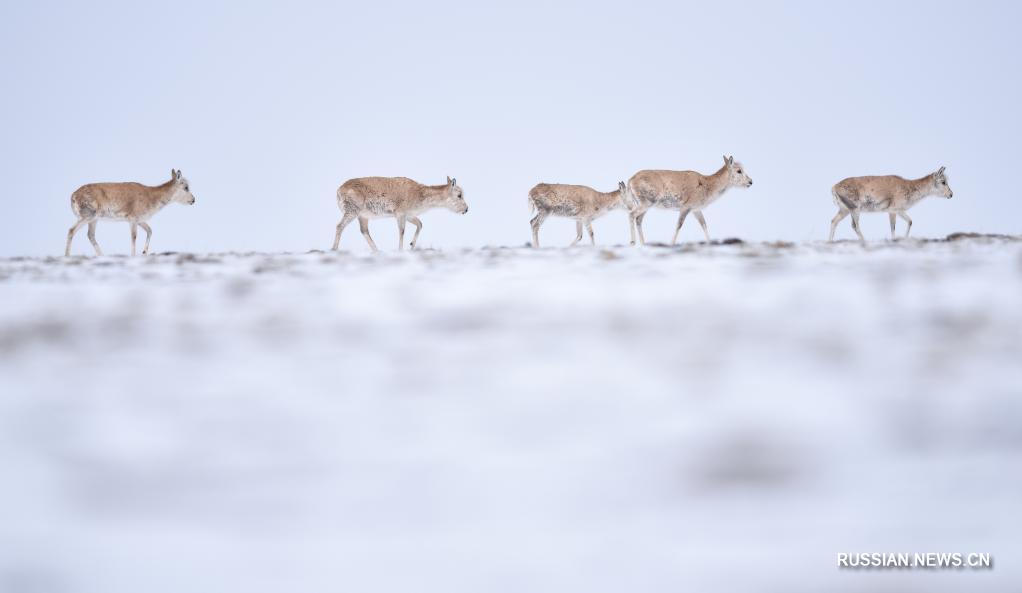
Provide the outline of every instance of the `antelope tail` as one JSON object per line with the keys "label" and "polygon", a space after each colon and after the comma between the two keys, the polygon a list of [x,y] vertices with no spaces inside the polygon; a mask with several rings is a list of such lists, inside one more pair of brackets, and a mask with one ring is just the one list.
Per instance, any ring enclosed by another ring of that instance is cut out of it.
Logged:
{"label": "antelope tail", "polygon": [[622,202],[628,210],[636,210],[640,205],[639,200],[628,185],[626,183],[623,193]]}

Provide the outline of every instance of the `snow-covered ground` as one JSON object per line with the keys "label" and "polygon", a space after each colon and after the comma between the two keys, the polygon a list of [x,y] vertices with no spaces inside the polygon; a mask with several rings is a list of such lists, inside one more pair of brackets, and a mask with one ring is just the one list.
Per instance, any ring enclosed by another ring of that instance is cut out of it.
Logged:
{"label": "snow-covered ground", "polygon": [[[932,242],[690,245],[671,248],[482,249],[452,252],[165,255],[144,258],[4,259],[0,267],[0,592],[180,593],[190,591],[679,592],[1020,591],[1022,585],[1022,242],[1007,237]],[[838,570],[838,552],[980,552],[994,555],[993,570]]]}

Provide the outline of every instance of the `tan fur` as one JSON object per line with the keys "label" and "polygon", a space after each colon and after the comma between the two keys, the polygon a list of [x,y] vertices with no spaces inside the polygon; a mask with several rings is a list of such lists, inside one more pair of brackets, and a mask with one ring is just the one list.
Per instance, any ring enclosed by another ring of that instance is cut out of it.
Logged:
{"label": "tan fur", "polygon": [[132,182],[122,183],[98,183],[83,185],[71,195],[71,207],[78,220],[68,233],[65,255],[69,256],[73,236],[82,225],[89,224],[88,236],[98,256],[103,254],[95,238],[96,220],[103,219],[129,221],[131,234],[131,255],[135,256],[137,227],[142,227],[147,236],[143,254],[148,253],[152,232],[146,221],[171,201],[194,205],[195,199],[190,190],[187,179],[183,178],[180,171],[171,169],[171,180],[161,185],[153,187]]}
{"label": "tan fur", "polygon": [[587,186],[577,185],[540,183],[530,190],[528,199],[531,208],[538,212],[531,222],[533,234],[533,247],[539,247],[539,229],[547,217],[551,215],[576,219],[577,236],[570,246],[577,244],[582,238],[582,230],[584,225],[588,231],[592,244],[596,245],[591,222],[613,209],[622,208],[627,209],[625,184],[619,181],[619,188],[611,192],[600,192]]}
{"label": "tan fur", "polygon": [[631,241],[634,245],[637,230],[641,244],[645,244],[642,222],[647,211],[654,207],[681,211],[671,245],[675,244],[684,220],[690,212],[694,213],[704,232],[706,240],[710,240],[702,210],[721,196],[730,187],[750,187],[752,183],[743,166],[731,157],[724,157],[724,166],[711,175],[704,175],[694,171],[647,170],[636,173],[629,181],[628,190],[635,206],[630,212],[631,226]]}
{"label": "tan fur", "polygon": [[337,251],[343,229],[354,219],[358,217],[361,231],[373,252],[377,248],[368,231],[369,218],[393,217],[397,220],[399,232],[399,250],[403,249],[405,222],[410,222],[417,227],[409,247],[414,249],[423,225],[416,215],[430,209],[443,207],[462,214],[469,210],[463,196],[463,191],[452,178],[448,177],[447,184],[428,186],[403,177],[366,177],[348,180],[337,189],[337,204],[343,212],[342,220],[337,224],[333,249]]}
{"label": "tan fur", "polygon": [[901,217],[909,224],[904,238],[908,238],[913,222],[906,211],[927,196],[940,196],[950,199],[953,195],[944,172],[944,166],[937,171],[920,179],[909,180],[898,176],[869,176],[848,178],[841,181],[832,188],[832,197],[839,210],[832,220],[829,241],[833,241],[837,224],[851,213],[852,219],[852,226],[861,241],[866,242],[859,225],[859,214],[863,212],[888,212],[892,239],[895,238],[896,217]]}

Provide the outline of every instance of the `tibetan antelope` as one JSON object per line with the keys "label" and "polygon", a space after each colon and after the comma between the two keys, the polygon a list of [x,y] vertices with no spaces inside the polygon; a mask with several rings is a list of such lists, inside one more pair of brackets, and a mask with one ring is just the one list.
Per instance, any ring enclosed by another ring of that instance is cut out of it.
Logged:
{"label": "tibetan antelope", "polygon": [[746,173],[741,163],[735,161],[733,157],[724,156],[724,166],[712,175],[703,175],[694,171],[645,170],[637,172],[629,181],[628,189],[637,206],[630,211],[631,227],[631,243],[635,244],[635,235],[637,230],[640,243],[645,244],[642,222],[647,211],[653,207],[680,211],[675,232],[671,244],[675,245],[683,223],[689,213],[693,213],[700,224],[708,243],[710,239],[702,209],[715,201],[730,187],[749,187],[754,183]]}
{"label": "tibetan antelope", "polygon": [[600,192],[587,186],[575,185],[541,183],[532,188],[527,196],[532,211],[537,211],[536,215],[531,221],[533,240],[533,247],[539,247],[539,229],[547,217],[551,215],[576,219],[576,238],[570,245],[575,246],[583,237],[583,224],[587,230],[591,241],[595,245],[592,221],[614,209],[628,209],[627,190],[624,182],[619,182],[617,190],[610,192]]}
{"label": "tibetan antelope", "polygon": [[195,198],[190,191],[188,180],[184,178],[179,170],[171,169],[171,180],[161,185],[153,187],[131,182],[127,183],[95,183],[82,186],[71,195],[71,207],[78,219],[68,232],[65,255],[69,257],[73,237],[83,225],[88,225],[88,237],[98,255],[103,255],[95,237],[95,229],[99,219],[121,220],[130,222],[131,256],[136,254],[137,227],[141,227],[147,234],[143,254],[148,254],[152,231],[146,221],[170,202],[194,204]]}
{"label": "tibetan antelope", "polygon": [[399,250],[402,250],[406,221],[417,227],[409,246],[414,249],[423,225],[417,215],[432,208],[446,208],[461,214],[467,213],[468,207],[463,197],[463,191],[454,178],[447,177],[447,184],[427,186],[406,178],[367,177],[348,180],[337,189],[337,202],[344,215],[336,227],[335,239],[332,249],[337,251],[343,229],[354,219],[358,218],[361,232],[373,251],[379,250],[369,233],[368,222],[369,218],[395,217],[397,221],[399,236]]}
{"label": "tibetan antelope", "polygon": [[833,200],[839,210],[832,220],[829,241],[833,241],[836,228],[840,221],[850,214],[852,227],[862,243],[866,242],[859,225],[859,216],[861,212],[888,212],[892,239],[895,239],[896,216],[900,216],[908,224],[904,238],[908,238],[913,221],[907,214],[907,210],[927,196],[939,196],[950,199],[953,195],[945,174],[945,167],[941,166],[937,171],[919,179],[907,180],[899,176],[869,176],[846,178],[832,187]]}

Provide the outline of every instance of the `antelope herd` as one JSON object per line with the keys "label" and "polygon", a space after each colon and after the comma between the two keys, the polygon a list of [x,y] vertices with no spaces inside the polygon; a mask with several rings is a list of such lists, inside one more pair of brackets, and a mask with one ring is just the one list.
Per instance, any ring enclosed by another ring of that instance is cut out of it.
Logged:
{"label": "antelope herd", "polygon": [[[725,155],[723,166],[714,173],[706,175],[693,171],[641,170],[611,192],[604,192],[582,185],[539,183],[528,192],[528,203],[536,215],[531,219],[532,247],[539,247],[539,230],[546,218],[555,216],[575,219],[576,225],[575,246],[583,237],[583,227],[588,231],[590,242],[595,245],[592,221],[614,209],[627,211],[632,244],[646,244],[641,223],[651,207],[679,211],[671,246],[675,244],[686,217],[691,213],[699,223],[708,242],[710,237],[702,211],[732,187],[749,188],[754,183],[742,164]],[[463,190],[452,177],[445,184],[425,185],[404,177],[364,177],[347,180],[336,191],[337,203],[343,214],[337,225],[332,249],[337,251],[344,228],[357,218],[362,234],[373,251],[378,249],[369,232],[368,221],[373,218],[396,218],[399,233],[398,250],[404,249],[404,233],[407,222],[416,227],[409,248],[416,247],[422,227],[419,215],[430,209],[444,208],[460,214],[469,212]],[[95,183],[82,186],[71,195],[71,206],[77,220],[68,232],[65,255],[69,257],[74,236],[83,225],[88,225],[88,237],[98,256],[103,254],[94,237],[98,219],[127,221],[130,225],[131,255],[135,256],[137,228],[141,227],[147,234],[142,254],[148,254],[152,232],[147,220],[171,202],[195,204],[188,182],[179,171],[171,169],[171,180],[155,187],[134,183]],[[829,241],[833,241],[836,226],[850,214],[852,227],[861,242],[866,243],[858,223],[862,212],[886,212],[889,216],[892,240],[895,236],[896,218],[900,216],[907,222],[906,239],[913,223],[906,211],[927,196],[953,197],[943,167],[920,179],[907,179],[897,176],[871,176],[847,178],[834,185],[831,192],[838,212],[831,221]]]}

